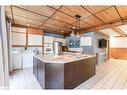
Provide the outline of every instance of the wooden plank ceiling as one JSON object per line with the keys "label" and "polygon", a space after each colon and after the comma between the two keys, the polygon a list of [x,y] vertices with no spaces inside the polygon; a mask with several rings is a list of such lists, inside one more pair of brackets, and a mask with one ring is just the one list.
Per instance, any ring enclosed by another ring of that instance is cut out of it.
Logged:
{"label": "wooden plank ceiling", "polygon": [[[117,25],[122,25],[123,23],[126,24],[127,20],[127,6],[113,6],[115,5],[109,6],[89,6],[85,5],[77,6],[65,6],[61,5],[57,6],[39,6],[41,5],[35,6],[27,6],[23,5],[25,6],[7,6],[5,7],[5,11],[9,19],[10,18],[12,22],[12,25],[22,26],[27,27],[28,23],[29,25],[29,27],[33,27],[43,29],[48,32],[51,32],[61,34],[68,34],[71,32],[71,28],[75,26],[75,21],[76,23],[75,16],[76,14],[81,15],[81,19],[80,24],[81,31],[85,32],[92,31],[96,31],[100,29],[113,27],[117,27],[112,25],[118,22],[120,23],[116,24]],[[65,32],[60,32],[63,30]]]}

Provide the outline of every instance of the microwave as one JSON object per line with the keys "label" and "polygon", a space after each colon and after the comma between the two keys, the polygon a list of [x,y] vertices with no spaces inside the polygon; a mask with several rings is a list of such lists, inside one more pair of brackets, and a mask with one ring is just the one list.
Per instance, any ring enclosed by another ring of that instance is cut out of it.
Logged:
{"label": "microwave", "polygon": [[45,44],[44,47],[44,53],[51,53],[49,54],[53,53],[53,45],[49,44]]}

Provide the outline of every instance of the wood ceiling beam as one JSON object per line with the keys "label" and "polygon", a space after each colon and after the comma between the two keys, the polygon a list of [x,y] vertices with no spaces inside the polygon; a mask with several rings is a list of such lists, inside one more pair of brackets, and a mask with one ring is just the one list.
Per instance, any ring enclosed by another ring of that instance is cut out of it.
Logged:
{"label": "wood ceiling beam", "polygon": [[[23,28],[27,28],[29,27],[26,25],[16,24],[12,24],[13,27],[19,27]],[[32,27],[34,26],[28,26],[31,28],[39,29],[42,30],[42,28]]]}
{"label": "wood ceiling beam", "polygon": [[119,34],[123,37],[127,37],[127,35],[118,27],[111,27],[112,30]]}
{"label": "wood ceiling beam", "polygon": [[57,11],[58,11],[64,6],[60,6],[48,19],[39,26],[39,28],[44,25],[47,21],[55,15]]}
{"label": "wood ceiling beam", "polygon": [[[13,7],[15,7],[29,12],[39,15],[43,17],[50,18],[48,16],[38,13],[32,10],[23,8],[16,6],[13,5]],[[51,18],[51,19],[64,23],[68,25],[73,25],[71,24],[67,23],[63,21],[53,18]]]}
{"label": "wood ceiling beam", "polygon": [[[20,17],[31,20],[38,22],[42,23],[41,22],[41,21],[33,19],[26,17],[20,15],[14,14],[16,16]],[[6,13],[9,14],[11,13]]]}
{"label": "wood ceiling beam", "polygon": [[[76,18],[62,11],[58,10],[59,12],[60,12],[66,15],[75,19],[76,19]],[[92,25],[86,22],[79,20],[82,22],[92,27],[94,27]],[[56,9],[52,7],[47,5],[47,7],[51,8],[55,10],[56,10],[58,9]],[[73,22],[75,23],[72,23],[72,25],[75,24],[77,22]],[[65,28],[67,26],[62,27]],[[74,25],[74,26],[75,26],[76,25]]]}
{"label": "wood ceiling beam", "polygon": [[[58,10],[60,12],[71,17],[75,19],[76,18],[62,11]],[[47,5],[47,7],[52,8],[52,9],[57,10],[56,8],[52,7]]]}
{"label": "wood ceiling beam", "polygon": [[12,20],[13,22],[11,23],[15,24],[14,18],[12,5],[10,6],[12,15]]}
{"label": "wood ceiling beam", "polygon": [[127,23],[127,17],[121,21],[120,19],[114,22],[102,25],[95,27],[97,28],[90,28],[80,30],[82,31],[89,31],[89,32],[93,31],[97,31],[103,29],[109,28],[112,27],[116,27],[122,25],[126,25]]}
{"label": "wood ceiling beam", "polygon": [[[51,31],[52,30],[42,29],[42,28],[38,28],[38,27],[32,27],[32,26],[29,26],[29,28],[34,28],[34,29],[44,30],[44,32],[47,32],[48,31],[49,33],[60,34],[64,35],[64,33],[61,32],[57,32],[57,31]],[[28,26],[27,25],[20,25],[20,24],[12,24],[13,27],[28,28]],[[66,34],[66,33],[65,34]]]}
{"label": "wood ceiling beam", "polygon": [[[40,22],[42,21],[36,20],[29,18],[22,16],[15,14],[13,15],[24,18],[31,20],[38,22],[42,23]],[[55,26],[56,26],[56,25],[49,23],[48,24]],[[59,26],[60,27],[63,29],[63,27]],[[71,28],[66,28],[66,27],[64,28],[69,29]],[[6,13],[9,14],[11,13]]]}
{"label": "wood ceiling beam", "polygon": [[121,20],[122,21],[123,20],[116,6],[114,4],[114,7]]}
{"label": "wood ceiling beam", "polygon": [[105,24],[105,22],[93,13],[81,5],[82,8],[87,11],[99,20]]}

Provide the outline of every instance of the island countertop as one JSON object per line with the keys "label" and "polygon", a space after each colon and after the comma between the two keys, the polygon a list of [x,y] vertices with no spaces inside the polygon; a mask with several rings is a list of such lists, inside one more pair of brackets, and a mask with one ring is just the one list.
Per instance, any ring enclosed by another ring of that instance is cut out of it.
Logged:
{"label": "island countertop", "polygon": [[41,54],[33,56],[35,57],[42,61],[46,63],[63,63],[63,64],[76,61],[89,58],[94,57],[96,56],[94,55],[81,54],[77,53],[71,53],[65,52],[67,53],[63,53],[57,56],[56,55],[46,54],[43,55]]}

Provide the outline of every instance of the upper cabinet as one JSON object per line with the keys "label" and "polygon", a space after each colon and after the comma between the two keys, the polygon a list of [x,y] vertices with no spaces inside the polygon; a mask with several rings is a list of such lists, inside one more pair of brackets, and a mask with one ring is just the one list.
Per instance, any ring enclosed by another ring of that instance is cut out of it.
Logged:
{"label": "upper cabinet", "polygon": [[44,43],[53,43],[54,41],[61,42],[62,42],[62,46],[66,46],[66,39],[60,38],[55,38],[51,36],[44,36]]}
{"label": "upper cabinet", "polygon": [[44,43],[53,43],[53,37],[49,36],[44,36]]}
{"label": "upper cabinet", "polygon": [[13,47],[42,47],[43,43],[43,30],[33,28],[29,28],[25,29],[27,28],[12,27],[11,38],[11,42]]}
{"label": "upper cabinet", "polygon": [[28,34],[28,46],[35,45],[33,46],[40,45],[41,47],[42,43],[42,35],[40,35]]}
{"label": "upper cabinet", "polygon": [[92,37],[81,37],[80,42],[80,46],[92,46]]}
{"label": "upper cabinet", "polygon": [[66,39],[60,38],[54,38],[53,41],[62,42],[62,46],[66,46]]}
{"label": "upper cabinet", "polygon": [[13,46],[22,46],[20,45],[25,46],[26,44],[26,34],[20,33],[16,33],[12,32],[11,37],[12,35],[11,42]]}
{"label": "upper cabinet", "polygon": [[12,45],[15,46],[25,46],[26,44],[26,30],[27,29],[23,28],[12,27],[11,40]]}

